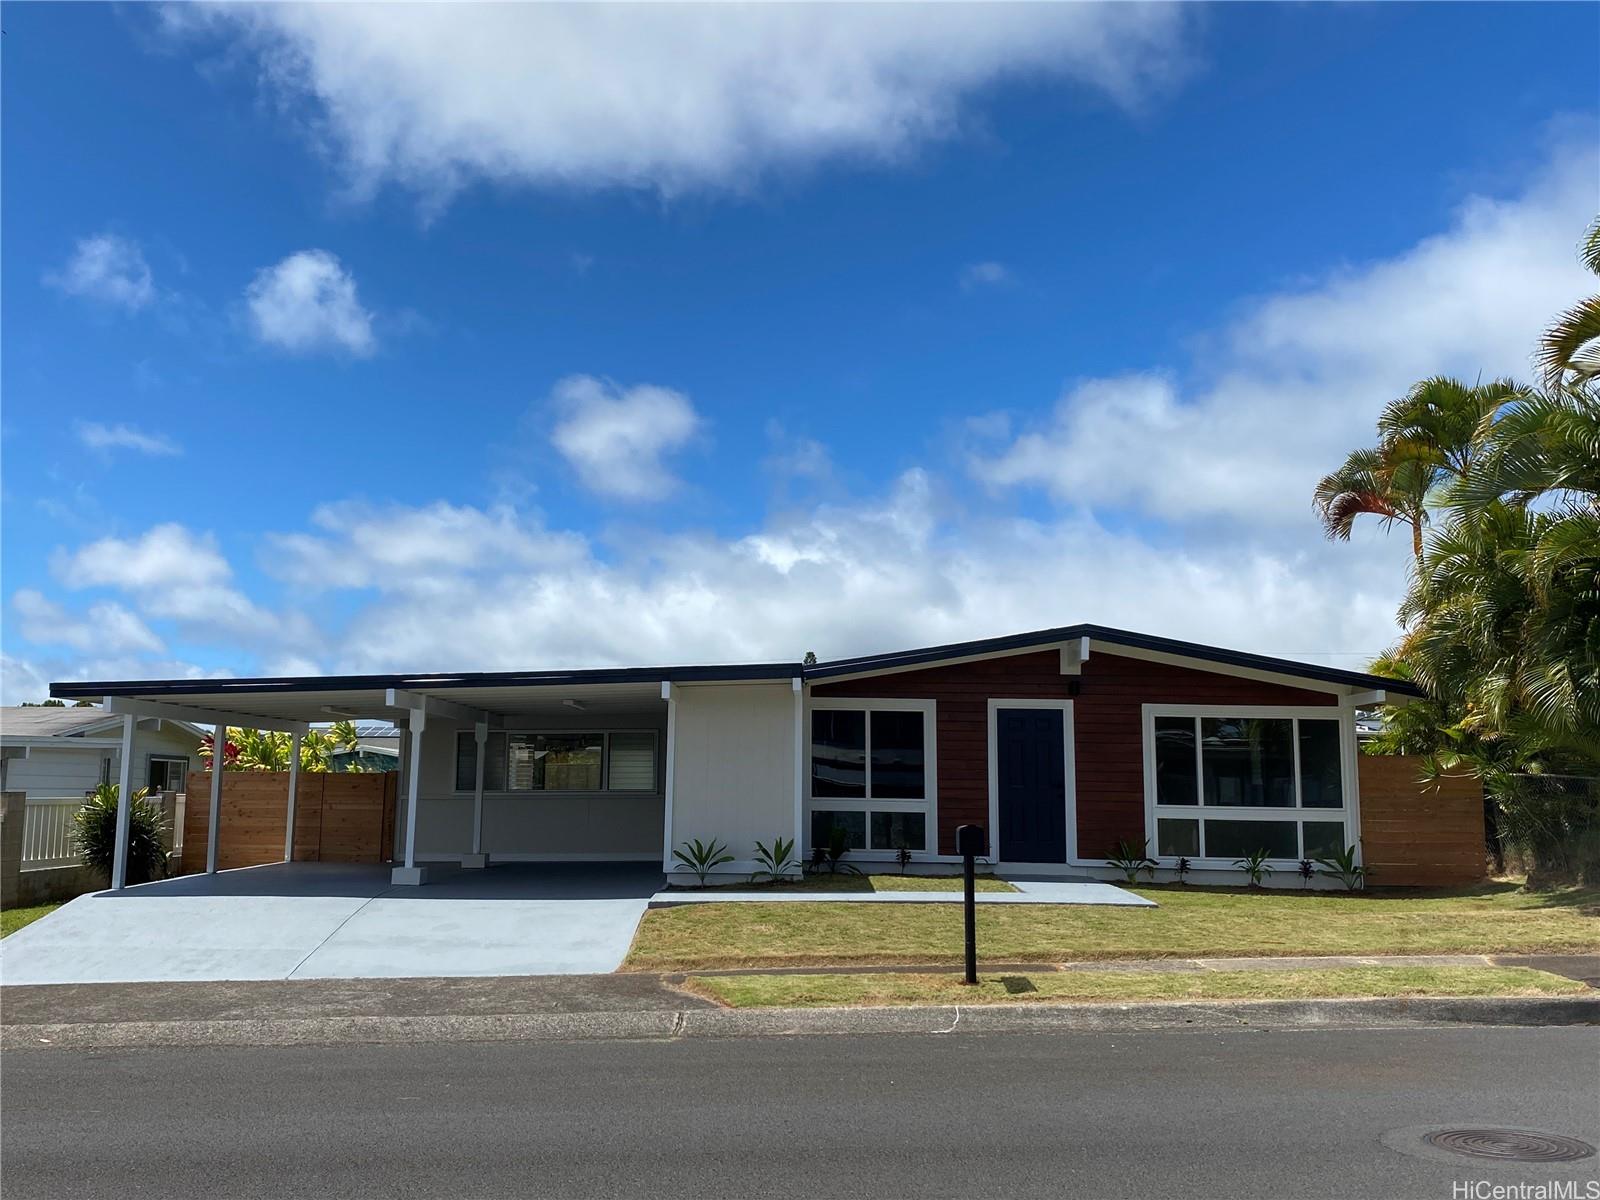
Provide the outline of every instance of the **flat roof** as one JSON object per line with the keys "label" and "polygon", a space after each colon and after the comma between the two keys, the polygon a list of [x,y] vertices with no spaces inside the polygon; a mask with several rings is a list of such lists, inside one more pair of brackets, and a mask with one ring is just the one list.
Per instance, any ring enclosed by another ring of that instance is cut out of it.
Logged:
{"label": "flat roof", "polygon": [[1080,624],[1000,637],[821,662],[808,666],[801,663],[717,664],[531,671],[95,681],[51,683],[51,695],[63,699],[102,699],[107,697],[188,698],[219,706],[250,698],[263,716],[307,704],[335,705],[352,693],[380,693],[389,688],[434,694],[464,690],[477,691],[485,708],[508,689],[582,687],[603,690],[605,685],[639,685],[666,682],[748,682],[830,678],[907,669],[950,660],[1004,654],[1087,638],[1094,642],[1364,690],[1385,690],[1411,696],[1423,695],[1421,689],[1407,681],[1088,624]]}

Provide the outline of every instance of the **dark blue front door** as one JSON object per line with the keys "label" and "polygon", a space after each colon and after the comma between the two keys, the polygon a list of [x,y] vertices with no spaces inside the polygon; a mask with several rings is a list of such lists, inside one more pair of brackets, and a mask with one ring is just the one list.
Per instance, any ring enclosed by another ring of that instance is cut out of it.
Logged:
{"label": "dark blue front door", "polygon": [[1063,712],[1059,709],[999,709],[996,715],[997,785],[998,789],[999,857],[1006,862],[1066,863],[1066,795]]}

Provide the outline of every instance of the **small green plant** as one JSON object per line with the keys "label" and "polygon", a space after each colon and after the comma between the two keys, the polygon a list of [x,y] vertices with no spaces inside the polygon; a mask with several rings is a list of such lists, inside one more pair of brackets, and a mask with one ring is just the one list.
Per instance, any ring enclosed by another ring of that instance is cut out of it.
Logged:
{"label": "small green plant", "polygon": [[1367,875],[1366,869],[1357,862],[1357,847],[1352,844],[1336,854],[1315,860],[1330,874],[1339,880],[1347,890],[1353,891],[1363,886]]}
{"label": "small green plant", "polygon": [[1309,887],[1311,881],[1317,873],[1316,863],[1309,859],[1301,859],[1298,865],[1298,873],[1301,878],[1305,887]]}
{"label": "small green plant", "polygon": [[789,874],[797,864],[793,853],[795,845],[794,839],[786,839],[779,836],[769,845],[759,841],[755,842],[756,856],[762,867],[751,874],[751,883],[765,878],[775,883]]}
{"label": "small green plant", "polygon": [[860,875],[861,871],[854,865],[843,861],[844,856],[849,852],[849,833],[841,826],[835,825],[830,828],[828,844],[813,846],[811,864],[813,872],[834,875],[843,873]]}
{"label": "small green plant", "polygon": [[901,874],[905,875],[912,860],[912,853],[909,847],[902,843],[896,843],[896,860]]}
{"label": "small green plant", "polygon": [[1179,857],[1174,866],[1174,870],[1177,876],[1177,880],[1180,885],[1186,884],[1188,875],[1192,869],[1192,861],[1187,857]]}
{"label": "small green plant", "polygon": [[1274,869],[1267,864],[1268,852],[1264,849],[1259,849],[1253,854],[1235,861],[1233,865],[1247,875],[1250,887],[1255,888],[1261,887],[1266,876],[1274,873]]}
{"label": "small green plant", "polygon": [[1107,860],[1110,865],[1124,874],[1127,883],[1136,883],[1140,872],[1152,872],[1158,863],[1147,855],[1147,840],[1142,840],[1136,845],[1127,839],[1117,842]]}
{"label": "small green plant", "polygon": [[[132,884],[147,882],[166,874],[167,848],[163,831],[163,811],[159,804],[146,800],[149,788],[142,788],[132,794],[129,806],[129,824],[125,883]],[[113,865],[119,795],[119,785],[100,784],[73,817],[73,838],[83,865],[103,871],[109,879]]]}
{"label": "small green plant", "polygon": [[681,848],[674,851],[674,857],[696,876],[700,885],[704,887],[711,871],[718,866],[735,861],[727,846],[716,839],[704,844],[698,839],[684,841]]}

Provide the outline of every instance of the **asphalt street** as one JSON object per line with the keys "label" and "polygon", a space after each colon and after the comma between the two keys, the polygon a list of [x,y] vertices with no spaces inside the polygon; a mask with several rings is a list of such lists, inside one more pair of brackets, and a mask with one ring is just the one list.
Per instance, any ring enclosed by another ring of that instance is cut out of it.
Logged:
{"label": "asphalt street", "polygon": [[1452,1200],[1452,1184],[1570,1181],[1581,1198],[1600,1176],[1600,1158],[1558,1166],[1482,1164],[1418,1148],[1424,1127],[1493,1124],[1600,1141],[1600,1028],[1458,1028],[937,1034],[615,1041],[7,1051],[0,1097],[0,1186],[8,1200],[42,1197],[452,1197],[982,1197],[1415,1197]]}

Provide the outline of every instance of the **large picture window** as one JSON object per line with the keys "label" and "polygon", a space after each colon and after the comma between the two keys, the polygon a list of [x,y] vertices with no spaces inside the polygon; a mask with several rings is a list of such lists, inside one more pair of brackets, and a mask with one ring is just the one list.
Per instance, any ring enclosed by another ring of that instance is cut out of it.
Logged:
{"label": "large picture window", "polygon": [[[485,747],[484,789],[488,792],[540,792],[657,791],[657,733],[653,730],[620,730],[616,731],[490,731]],[[462,731],[457,735],[455,785],[457,792],[474,791],[477,747],[473,731]]]}
{"label": "large picture window", "polygon": [[851,850],[893,852],[903,848],[916,853],[932,851],[934,702],[895,700],[816,701],[810,714],[810,781],[807,832],[812,846],[826,845],[837,837]]}
{"label": "large picture window", "polygon": [[1221,861],[1225,864],[1261,851],[1279,860],[1324,857],[1350,844],[1342,720],[1338,714],[1306,710],[1258,709],[1217,710],[1175,706],[1146,709],[1147,800],[1152,822],[1152,843],[1157,857]]}

